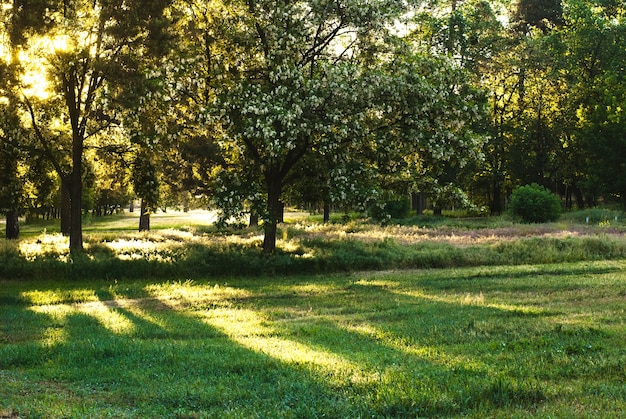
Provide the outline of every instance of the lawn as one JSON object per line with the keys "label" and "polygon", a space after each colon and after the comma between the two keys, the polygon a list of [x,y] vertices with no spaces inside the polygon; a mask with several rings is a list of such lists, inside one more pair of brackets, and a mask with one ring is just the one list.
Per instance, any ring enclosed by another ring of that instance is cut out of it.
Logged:
{"label": "lawn", "polygon": [[299,276],[189,280],[179,278],[163,281],[3,281],[0,296],[0,417],[187,417],[291,417],[295,418],[346,417],[624,417],[626,413],[626,261],[603,261],[553,265],[374,272]]}
{"label": "lawn", "polygon": [[267,418],[476,417],[546,417],[557,418],[626,417],[626,243],[623,220],[601,213],[589,224],[578,214],[547,225],[517,225],[503,219],[459,220],[415,219],[400,225],[379,226],[357,221],[323,225],[294,214],[280,229],[277,255],[261,255],[259,230],[242,228],[220,230],[206,226],[210,214],[199,212],[192,214],[162,214],[154,218],[155,232],[133,233],[137,217],[128,215],[86,221],[85,255],[69,255],[66,238],[54,233],[55,223],[24,225],[25,238],[17,243],[4,242],[0,250],[0,418],[145,418],[256,417]]}

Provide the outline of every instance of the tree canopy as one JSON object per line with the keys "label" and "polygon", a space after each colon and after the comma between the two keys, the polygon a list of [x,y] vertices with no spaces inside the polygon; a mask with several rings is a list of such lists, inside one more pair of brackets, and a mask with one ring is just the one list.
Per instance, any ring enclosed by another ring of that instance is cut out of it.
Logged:
{"label": "tree canopy", "polygon": [[2,212],[7,216],[7,237],[17,237],[19,215],[50,209],[61,214],[61,227],[74,251],[82,248],[81,216],[86,211],[115,207],[133,198],[141,199],[144,217],[166,202],[190,202],[191,197],[220,211],[222,222],[247,214],[263,221],[265,252],[273,253],[285,203],[383,212],[390,202],[418,193],[426,195],[434,208],[457,205],[503,212],[508,194],[519,185],[538,183],[563,197],[567,206],[595,205],[599,199],[626,201],[626,183],[621,175],[624,163],[625,52],[624,47],[626,9],[620,2],[595,0],[508,1],[466,0],[427,1],[357,0],[254,0],[208,1],[202,0],[116,1],[4,0],[1,7],[0,44],[0,172]]}

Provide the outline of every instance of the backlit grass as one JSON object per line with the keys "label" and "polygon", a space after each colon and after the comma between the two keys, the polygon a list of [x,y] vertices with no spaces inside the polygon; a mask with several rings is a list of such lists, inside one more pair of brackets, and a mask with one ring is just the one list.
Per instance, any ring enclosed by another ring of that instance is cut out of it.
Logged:
{"label": "backlit grass", "polygon": [[314,275],[189,280],[181,276],[163,280],[2,281],[0,292],[0,416],[61,418],[104,417],[287,417],[302,418],[335,417],[624,417],[626,413],[626,261],[576,263]]}
{"label": "backlit grass", "polygon": [[261,254],[263,235],[259,228],[234,228],[223,230],[202,224],[215,215],[204,210],[192,213],[158,214],[154,219],[155,231],[141,233],[122,229],[119,223],[137,222],[135,215],[121,215],[97,220],[98,226],[85,227],[85,253],[70,255],[68,238],[46,230],[25,237],[18,242],[0,241],[0,278],[47,278],[79,280],[105,278],[110,280],[186,278],[277,275],[347,272],[375,270],[538,264],[621,259],[626,257],[626,238],[621,218],[596,216],[590,224],[564,220],[552,224],[518,225],[502,219],[458,220],[445,224],[433,224],[430,218],[418,217],[412,220],[417,224],[379,226],[362,220],[354,220],[341,224],[323,224],[304,219],[301,214],[291,214],[288,222],[280,226],[276,254],[270,256]]}

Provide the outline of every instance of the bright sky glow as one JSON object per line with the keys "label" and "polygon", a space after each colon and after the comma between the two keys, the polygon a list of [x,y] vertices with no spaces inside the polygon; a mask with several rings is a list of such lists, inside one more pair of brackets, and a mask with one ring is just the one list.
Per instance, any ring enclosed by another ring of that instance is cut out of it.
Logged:
{"label": "bright sky glow", "polygon": [[26,96],[39,98],[44,100],[49,98],[51,94],[49,82],[45,69],[47,65],[47,56],[56,52],[68,51],[71,48],[70,43],[70,39],[67,35],[62,34],[52,37],[44,37],[33,39],[29,49],[19,51],[18,58],[23,66],[24,70],[21,79],[23,86],[23,92]]}

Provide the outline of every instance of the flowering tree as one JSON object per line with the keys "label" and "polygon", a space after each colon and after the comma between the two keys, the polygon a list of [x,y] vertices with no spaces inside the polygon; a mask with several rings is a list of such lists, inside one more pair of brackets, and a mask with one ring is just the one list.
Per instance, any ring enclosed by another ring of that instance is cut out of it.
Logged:
{"label": "flowering tree", "polygon": [[323,200],[337,204],[375,199],[382,184],[378,172],[401,177],[408,164],[392,165],[410,154],[427,152],[436,159],[454,155],[453,147],[460,145],[473,152],[477,138],[464,134],[463,119],[476,112],[476,105],[464,85],[456,83],[454,70],[440,72],[441,62],[430,62],[410,52],[400,39],[388,29],[407,11],[405,2],[352,0],[348,1],[313,0],[289,2],[270,0],[221,3],[194,1],[180,3],[181,13],[189,22],[181,28],[191,42],[184,44],[178,60],[170,63],[171,84],[183,122],[181,137],[203,163],[193,168],[196,178],[202,178],[217,207],[222,210],[224,219],[249,211],[259,214],[264,222],[264,252],[271,253],[275,250],[277,225],[282,216],[284,194],[289,187],[318,187]]}
{"label": "flowering tree", "polygon": [[182,27],[186,39],[194,40],[183,45],[178,61],[171,61],[169,70],[181,117],[181,150],[188,150],[202,165],[193,169],[196,178],[204,181],[204,191],[210,193],[225,218],[251,210],[263,217],[265,230],[264,251],[273,252],[276,242],[276,225],[282,214],[281,197],[286,184],[292,182],[296,167],[303,157],[313,152],[329,155],[342,144],[359,136],[349,136],[359,111],[361,66],[358,58],[373,44],[374,33],[383,33],[383,25],[399,12],[393,1],[364,2],[306,1],[238,1],[222,4],[215,2],[189,1],[180,3],[180,14],[189,22]]}

